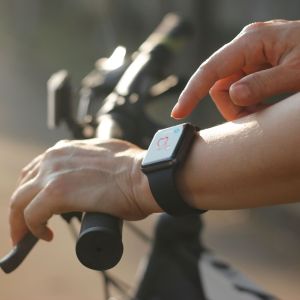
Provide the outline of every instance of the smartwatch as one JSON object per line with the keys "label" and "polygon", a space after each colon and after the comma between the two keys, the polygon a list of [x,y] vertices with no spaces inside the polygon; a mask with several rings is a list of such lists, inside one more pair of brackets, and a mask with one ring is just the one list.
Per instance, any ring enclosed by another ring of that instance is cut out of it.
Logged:
{"label": "smartwatch", "polygon": [[141,169],[148,179],[151,191],[158,205],[167,213],[174,216],[180,216],[192,214],[199,214],[206,211],[193,208],[186,203],[178,191],[175,174],[178,169],[184,162],[186,158],[199,129],[189,123],[184,123],[160,130],[154,135],[147,152],[141,164]]}

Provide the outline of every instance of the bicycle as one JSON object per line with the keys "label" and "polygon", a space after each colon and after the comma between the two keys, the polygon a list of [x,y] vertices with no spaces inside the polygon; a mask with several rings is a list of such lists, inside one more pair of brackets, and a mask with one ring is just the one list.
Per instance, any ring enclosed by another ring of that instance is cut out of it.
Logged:
{"label": "bicycle", "polygon": [[[97,137],[101,139],[115,138],[124,139],[145,148],[153,135],[161,126],[148,117],[145,111],[146,104],[175,94],[181,91],[186,81],[171,74],[167,74],[168,65],[177,49],[192,33],[190,25],[172,13],[166,17],[132,57],[126,57],[126,50],[119,46],[109,58],[97,60],[95,69],[83,79],[80,91],[77,118],[73,113],[73,97],[69,74],[64,70],[53,75],[48,81],[48,126],[54,128],[64,121],[76,140]],[[123,299],[147,300],[162,299],[204,299],[211,300],[226,299],[271,300],[276,298],[257,287],[217,257],[201,243],[202,220],[197,216],[172,217],[163,213],[156,226],[155,237],[153,241],[129,221],[126,225],[142,239],[152,244],[152,249],[136,290],[128,292],[127,284],[111,276],[106,270],[116,265],[121,258],[123,250],[122,237],[122,221],[103,214],[89,213],[83,214],[75,212],[61,215],[71,227],[74,218],[81,222],[81,230],[76,245],[76,252],[81,263],[89,268],[101,271],[105,284],[105,298],[110,299],[109,285],[115,287],[122,295]],[[11,253],[0,261],[0,266],[4,272],[9,273],[17,268],[37,242],[37,238],[28,233],[23,240],[13,249]],[[219,285],[215,288],[213,283],[217,281]]]}

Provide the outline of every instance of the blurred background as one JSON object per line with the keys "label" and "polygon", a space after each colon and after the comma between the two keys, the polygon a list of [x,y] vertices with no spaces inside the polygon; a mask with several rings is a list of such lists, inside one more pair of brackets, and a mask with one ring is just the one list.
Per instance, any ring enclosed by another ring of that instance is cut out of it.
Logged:
{"label": "blurred background", "polygon": [[[187,76],[191,75],[202,60],[219,47],[233,38],[248,23],[278,18],[285,19],[297,19],[300,5],[298,0],[257,0],[248,1],[230,0],[151,0],[58,0],[47,1],[37,0],[18,1],[14,0],[0,2],[0,199],[0,257],[10,250],[10,244],[7,220],[8,199],[15,186],[20,169],[35,156],[60,139],[70,137],[65,127],[51,132],[46,127],[46,82],[52,73],[63,68],[70,71],[74,85],[78,87],[83,76],[89,72],[97,58],[110,55],[113,49],[120,44],[132,51],[139,46],[167,12],[174,11],[187,18],[195,25],[195,36],[178,57],[175,68],[178,73]],[[299,225],[300,209],[298,204],[277,207],[231,212],[211,212],[205,215],[205,227],[204,240],[207,245],[257,283],[282,299],[299,299],[300,253]],[[75,257],[74,244],[66,227],[57,216],[51,222],[56,234],[54,242],[48,244],[41,241],[20,268],[10,275],[0,274],[0,298],[4,300],[29,299],[100,299],[102,285],[97,275],[81,266]],[[125,255],[117,271],[133,282],[137,260],[149,249],[128,233],[125,233]],[[191,118],[203,128],[217,124],[223,121],[209,99],[205,99]],[[164,117],[169,114],[170,104],[161,103],[159,110]],[[149,218],[139,224],[146,230],[151,231],[151,225],[155,218]]]}

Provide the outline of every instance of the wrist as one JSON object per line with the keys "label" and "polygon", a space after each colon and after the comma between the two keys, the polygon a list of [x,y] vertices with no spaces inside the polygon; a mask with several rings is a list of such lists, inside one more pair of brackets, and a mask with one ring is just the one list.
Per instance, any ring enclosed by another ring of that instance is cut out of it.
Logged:
{"label": "wrist", "polygon": [[195,137],[197,136],[198,128],[189,123],[184,123],[162,129],[156,132],[151,142],[147,152],[142,162],[142,172],[147,176],[151,192],[159,206],[167,213],[174,216],[178,216],[203,213],[205,211],[201,210],[195,209],[187,204],[183,199],[178,189],[176,179],[176,174],[178,170],[185,161]]}
{"label": "wrist", "polygon": [[198,209],[207,209],[207,207],[199,207],[202,206],[199,202],[199,196],[201,199],[201,189],[202,184],[197,180],[195,185],[195,178],[199,178],[203,176],[197,172],[195,174],[195,159],[202,161],[202,156],[200,151],[201,143],[201,137],[198,133],[195,138],[185,162],[176,172],[176,181],[178,190],[181,195],[186,203],[193,208]]}
{"label": "wrist", "polygon": [[136,158],[133,169],[133,192],[136,204],[138,205],[141,211],[148,215],[154,213],[162,212],[162,210],[154,198],[152,194],[147,176],[142,172],[141,168],[141,164],[146,152],[144,149]]}

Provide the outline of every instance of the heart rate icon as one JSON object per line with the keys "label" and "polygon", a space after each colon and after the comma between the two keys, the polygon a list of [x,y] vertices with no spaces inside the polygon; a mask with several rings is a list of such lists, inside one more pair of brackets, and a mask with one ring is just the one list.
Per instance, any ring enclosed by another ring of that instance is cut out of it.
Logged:
{"label": "heart rate icon", "polygon": [[163,137],[162,136],[159,140],[158,138],[157,144],[157,146],[156,144],[158,150],[167,150],[169,147],[169,137],[167,136]]}

